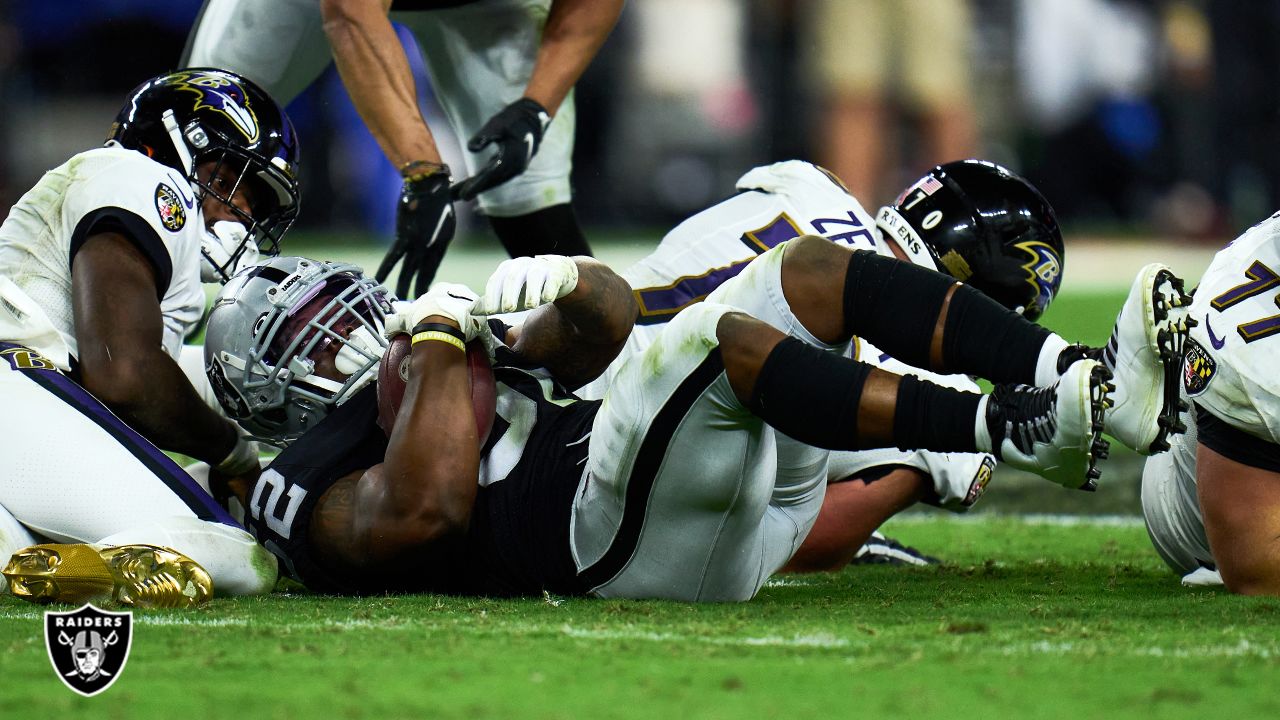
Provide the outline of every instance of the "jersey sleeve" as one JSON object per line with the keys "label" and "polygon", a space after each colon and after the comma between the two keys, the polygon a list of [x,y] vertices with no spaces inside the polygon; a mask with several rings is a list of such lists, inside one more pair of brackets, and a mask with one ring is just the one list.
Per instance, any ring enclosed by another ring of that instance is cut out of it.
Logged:
{"label": "jersey sleeve", "polygon": [[123,152],[114,158],[85,163],[67,189],[63,205],[65,227],[71,228],[70,255],[72,260],[88,238],[103,231],[119,233],[135,244],[155,270],[158,300],[165,296],[175,273],[175,259],[184,257],[185,245],[194,242],[198,248],[199,209],[189,184],[174,171],[137,153]]}

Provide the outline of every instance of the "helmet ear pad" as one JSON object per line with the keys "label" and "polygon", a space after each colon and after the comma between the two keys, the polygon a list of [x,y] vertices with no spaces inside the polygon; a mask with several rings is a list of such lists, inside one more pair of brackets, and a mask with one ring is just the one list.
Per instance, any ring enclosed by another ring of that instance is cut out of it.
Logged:
{"label": "helmet ear pad", "polygon": [[976,159],[939,165],[902,193],[893,206],[929,249],[940,271],[968,284],[1030,320],[1036,320],[1050,304],[1060,288],[1065,249],[1056,217],[1047,200],[1029,182],[996,164]]}

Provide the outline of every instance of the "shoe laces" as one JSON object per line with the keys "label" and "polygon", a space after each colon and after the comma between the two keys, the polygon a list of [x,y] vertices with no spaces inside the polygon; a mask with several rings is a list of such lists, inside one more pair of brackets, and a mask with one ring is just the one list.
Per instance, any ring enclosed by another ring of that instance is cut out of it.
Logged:
{"label": "shoe laces", "polygon": [[996,386],[987,404],[987,424],[993,447],[998,455],[1005,440],[1010,440],[1021,453],[1031,455],[1035,442],[1050,443],[1057,429],[1056,404],[1057,385],[1040,388],[1019,384]]}

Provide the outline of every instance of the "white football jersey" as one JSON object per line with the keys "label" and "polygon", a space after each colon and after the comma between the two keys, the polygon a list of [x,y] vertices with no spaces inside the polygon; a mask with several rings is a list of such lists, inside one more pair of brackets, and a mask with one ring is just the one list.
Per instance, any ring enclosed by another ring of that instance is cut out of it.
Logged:
{"label": "white football jersey", "polygon": [[176,359],[186,333],[198,323],[206,300],[200,281],[200,248],[204,224],[201,209],[189,182],[176,171],[134,151],[115,146],[82,152],[48,173],[14,205],[0,229],[0,339],[34,349],[66,371],[77,352],[73,318],[71,265],[74,253],[91,231],[117,229],[128,233],[156,268],[164,327],[163,346]]}
{"label": "white football jersey", "polygon": [[[766,299],[777,290],[772,282],[744,285],[740,281],[717,292],[730,278],[737,278],[754,258],[783,242],[802,235],[818,235],[851,248],[870,250],[887,257],[895,257],[873,218],[832,174],[804,161],[787,161],[752,169],[738,180],[736,195],[685,220],[667,234],[653,253],[621,273],[634,289],[641,313],[624,349],[601,377],[575,392],[588,400],[604,396],[625,359],[645,351],[677,311],[708,298],[748,310],[753,316],[811,344],[822,346],[791,314],[784,301],[771,302]],[[832,480],[844,479],[870,467],[885,465],[909,465],[930,474],[944,506],[960,509],[971,505],[984,489],[995,462],[986,454],[917,452],[893,449],[832,452],[830,466]],[[942,376],[901,363],[860,338],[846,352],[856,359],[899,374],[911,374],[942,385],[973,392],[980,388],[964,375]],[[917,264],[936,269],[926,250],[902,248]]]}
{"label": "white football jersey", "polygon": [[[1280,347],[1280,334],[1280,212],[1248,230],[1217,254],[1200,281],[1192,306],[1192,316],[1199,324],[1193,328],[1183,369],[1181,394],[1240,430],[1272,443],[1280,441],[1280,377],[1275,360]],[[1198,497],[1197,466],[1198,426],[1194,409],[1179,415],[1189,430],[1170,439],[1171,451],[1151,456],[1145,463],[1141,494],[1145,521],[1153,544],[1163,559],[1181,575],[1213,563]]]}
{"label": "white football jersey", "polygon": [[1233,426],[1271,443],[1280,442],[1280,374],[1276,360],[1280,351],[1280,212],[1250,229],[1217,254],[1201,280],[1192,307],[1192,316],[1199,324],[1190,331],[1193,340],[1184,369],[1184,389],[1189,398]]}

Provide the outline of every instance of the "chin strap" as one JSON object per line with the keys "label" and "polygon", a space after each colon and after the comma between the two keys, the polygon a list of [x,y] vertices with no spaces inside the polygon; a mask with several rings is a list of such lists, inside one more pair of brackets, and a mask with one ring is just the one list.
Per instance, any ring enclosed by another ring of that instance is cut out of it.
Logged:
{"label": "chin strap", "polygon": [[186,176],[191,178],[194,165],[194,161],[185,141],[172,110],[167,108],[162,114],[162,121],[181,162]]}

